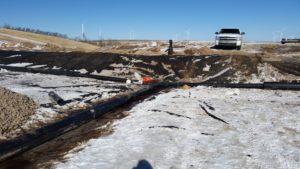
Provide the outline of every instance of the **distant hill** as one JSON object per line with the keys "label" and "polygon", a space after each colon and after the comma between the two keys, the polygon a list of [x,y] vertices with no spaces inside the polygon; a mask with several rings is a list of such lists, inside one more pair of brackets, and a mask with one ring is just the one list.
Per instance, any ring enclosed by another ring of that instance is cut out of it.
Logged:
{"label": "distant hill", "polygon": [[82,51],[91,52],[96,50],[100,47],[90,44],[76,41],[59,37],[28,32],[21,31],[3,28],[0,28],[0,49],[13,50],[29,50],[52,51]]}

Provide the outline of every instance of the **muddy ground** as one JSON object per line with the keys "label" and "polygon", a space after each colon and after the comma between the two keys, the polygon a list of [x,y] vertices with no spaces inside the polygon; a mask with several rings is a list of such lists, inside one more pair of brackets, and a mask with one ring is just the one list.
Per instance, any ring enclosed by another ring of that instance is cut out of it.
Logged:
{"label": "muddy ground", "polygon": [[30,116],[34,114],[37,108],[37,104],[30,98],[26,96],[13,92],[4,88],[0,87],[0,137],[8,135],[13,131],[20,128],[29,118]]}
{"label": "muddy ground", "polygon": [[[140,74],[167,80],[176,81],[190,81],[199,82],[203,81],[218,82],[240,82],[269,81],[273,78],[273,81],[288,80],[293,80],[296,76],[300,75],[300,57],[294,57],[284,58],[276,56],[274,60],[269,54],[261,53],[249,53],[232,51],[226,51],[219,54],[192,56],[186,56],[182,55],[174,56],[159,55],[155,56],[128,55],[124,54],[102,53],[84,53],[76,52],[64,53],[56,52],[52,53],[44,52],[32,52],[0,51],[0,64],[7,65],[15,63],[33,63],[29,67],[37,65],[45,65],[42,69],[49,69],[58,68],[62,70],[83,70],[87,73],[92,74],[132,78],[135,72]],[[262,72],[262,69],[271,69],[267,72]],[[273,74],[269,72],[277,72]],[[267,77],[259,77],[261,76],[269,76]]]}

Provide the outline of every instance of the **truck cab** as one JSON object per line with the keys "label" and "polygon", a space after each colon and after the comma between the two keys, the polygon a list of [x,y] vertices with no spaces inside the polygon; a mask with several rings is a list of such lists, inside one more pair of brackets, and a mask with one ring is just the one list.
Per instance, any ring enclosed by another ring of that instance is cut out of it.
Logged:
{"label": "truck cab", "polygon": [[215,33],[216,35],[215,43],[215,47],[220,48],[229,48],[227,47],[238,49],[236,50],[240,50],[242,46],[242,35],[246,34],[244,32],[240,32],[240,30],[236,28],[222,28],[220,31]]}

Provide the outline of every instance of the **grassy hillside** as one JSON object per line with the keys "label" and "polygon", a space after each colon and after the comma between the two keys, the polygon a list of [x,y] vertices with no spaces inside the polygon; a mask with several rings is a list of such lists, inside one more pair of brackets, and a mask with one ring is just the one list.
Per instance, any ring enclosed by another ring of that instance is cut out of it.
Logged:
{"label": "grassy hillside", "polygon": [[72,40],[66,39],[59,37],[52,36],[39,34],[28,32],[14,30],[2,28],[0,30],[0,40],[3,40],[16,42],[22,42],[31,43],[39,45],[51,46],[55,48],[63,48],[69,51],[93,51],[99,48],[97,46],[85,43],[79,42]]}

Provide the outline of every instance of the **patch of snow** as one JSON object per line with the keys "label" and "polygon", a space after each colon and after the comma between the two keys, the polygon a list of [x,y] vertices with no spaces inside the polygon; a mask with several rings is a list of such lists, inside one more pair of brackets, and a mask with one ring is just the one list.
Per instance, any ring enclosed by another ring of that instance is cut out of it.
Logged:
{"label": "patch of snow", "polygon": [[234,89],[226,91],[225,95],[229,95],[227,96],[234,95],[239,95],[240,94],[240,90],[238,89]]}
{"label": "patch of snow", "polygon": [[170,75],[171,74],[175,74],[176,73],[172,70],[172,66],[170,65],[164,64],[162,61],[161,63],[164,69],[168,71]]}
{"label": "patch of snow", "polygon": [[48,66],[46,65],[36,65],[32,66],[29,66],[29,68],[40,68]]}
{"label": "patch of snow", "polygon": [[19,67],[24,67],[34,64],[32,63],[28,63],[24,62],[22,63],[15,63],[6,65],[6,66]]}
{"label": "patch of snow", "polygon": [[[56,162],[55,168],[59,169],[72,168],[133,168],[142,159],[147,160],[153,168],[269,168],[299,168],[300,153],[299,149],[300,111],[300,106],[298,101],[299,91],[281,91],[240,89],[240,95],[226,95],[222,94],[236,89],[201,87],[196,87],[187,90],[179,89],[172,90],[171,92],[158,95],[155,99],[146,100],[132,108],[129,116],[114,123],[114,132],[110,135],[92,139],[82,144],[65,155],[65,162]],[[224,123],[209,116],[206,111],[224,120],[229,124]]]}
{"label": "patch of snow", "polygon": [[203,71],[207,71],[206,72],[210,71],[211,65],[207,65],[206,63],[206,65],[203,69]]}
{"label": "patch of snow", "polygon": [[134,59],[133,60],[132,58],[131,63],[139,63],[144,62],[142,60]]}
{"label": "patch of snow", "polygon": [[4,73],[8,72],[6,69],[0,68],[0,73]]}
{"label": "patch of snow", "polygon": [[118,64],[114,63],[112,64],[111,64],[108,66],[115,67],[126,67],[121,63]]}
{"label": "patch of snow", "polygon": [[133,82],[129,79],[127,79],[126,82],[126,84],[131,84]]}
{"label": "patch of snow", "polygon": [[19,54],[17,55],[12,55],[8,57],[5,58],[9,58],[19,57],[23,56]]}
{"label": "patch of snow", "polygon": [[2,44],[6,44],[8,42],[1,40],[0,41],[0,46],[2,46]]}
{"label": "patch of snow", "polygon": [[125,56],[121,56],[122,59],[126,61],[130,61],[130,59],[129,58]]}
{"label": "patch of snow", "polygon": [[203,80],[201,81],[204,82],[211,79],[218,77],[222,75],[231,69],[231,67],[229,67],[227,68],[212,76],[207,77]]}
{"label": "patch of snow", "polygon": [[55,70],[60,70],[61,68],[62,67],[53,66],[52,69]]}
{"label": "patch of snow", "polygon": [[150,64],[151,65],[152,65],[156,66],[158,63],[158,62],[152,60]]}
{"label": "patch of snow", "polygon": [[[108,70],[105,69],[101,70],[101,71],[99,75],[108,76],[113,76],[112,71],[113,70]],[[95,72],[94,71],[94,73],[95,73]]]}
{"label": "patch of snow", "polygon": [[42,50],[44,48],[42,46],[38,45],[37,45],[31,49],[36,50]]}
{"label": "patch of snow", "polygon": [[142,84],[143,83],[143,79],[141,75],[139,73],[135,72],[134,71],[134,76],[136,80],[137,80]]}
{"label": "patch of snow", "polygon": [[85,69],[81,69],[79,70],[75,70],[76,72],[80,72],[81,74],[85,74],[89,72]]}
{"label": "patch of snow", "polygon": [[93,75],[100,75],[100,72],[99,74],[97,70],[95,70],[90,74]]}
{"label": "patch of snow", "polygon": [[203,59],[196,59],[192,62],[195,63],[201,61]]}

